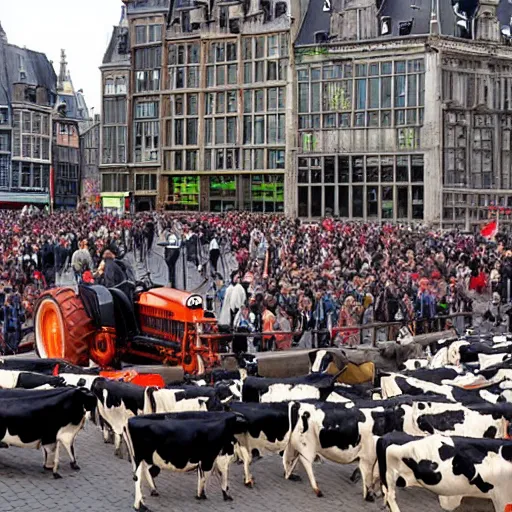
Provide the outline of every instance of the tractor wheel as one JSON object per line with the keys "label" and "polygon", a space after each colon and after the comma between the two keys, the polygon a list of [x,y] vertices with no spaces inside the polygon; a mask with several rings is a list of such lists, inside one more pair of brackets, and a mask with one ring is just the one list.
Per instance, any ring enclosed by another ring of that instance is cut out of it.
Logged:
{"label": "tractor wheel", "polygon": [[89,366],[89,346],[94,337],[96,330],[92,321],[87,314],[80,298],[72,288],[57,288],[45,292],[39,300],[35,309],[34,322],[35,329],[36,351],[41,358],[60,358],[77,365]]}

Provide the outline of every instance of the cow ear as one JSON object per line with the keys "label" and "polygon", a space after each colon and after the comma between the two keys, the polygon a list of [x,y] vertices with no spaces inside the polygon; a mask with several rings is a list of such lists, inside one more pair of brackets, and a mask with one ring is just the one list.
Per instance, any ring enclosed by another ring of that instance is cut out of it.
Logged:
{"label": "cow ear", "polygon": [[316,358],[316,356],[318,352],[318,350],[313,350],[308,353],[309,359],[311,364],[313,364]]}

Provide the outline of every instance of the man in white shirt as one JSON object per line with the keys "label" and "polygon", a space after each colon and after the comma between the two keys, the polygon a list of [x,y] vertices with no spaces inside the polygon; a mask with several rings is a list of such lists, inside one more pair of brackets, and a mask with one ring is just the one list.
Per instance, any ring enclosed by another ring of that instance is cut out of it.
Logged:
{"label": "man in white shirt", "polygon": [[176,287],[175,266],[180,254],[181,241],[178,235],[175,232],[171,231],[167,234],[164,255],[166,263],[168,267],[169,285],[171,287]]}
{"label": "man in white shirt", "polygon": [[220,247],[215,233],[210,241],[209,248],[209,258],[211,266],[211,274],[214,275],[217,271],[217,265],[220,255]]}

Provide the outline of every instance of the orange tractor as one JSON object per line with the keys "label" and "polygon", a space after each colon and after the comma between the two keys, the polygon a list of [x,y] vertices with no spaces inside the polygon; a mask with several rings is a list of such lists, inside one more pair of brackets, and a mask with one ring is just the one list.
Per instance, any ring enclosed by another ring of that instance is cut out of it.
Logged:
{"label": "orange tractor", "polygon": [[76,365],[89,366],[90,359],[103,368],[119,368],[122,362],[142,363],[157,362],[169,365],[181,365],[185,373],[200,374],[220,363],[220,353],[227,350],[222,335],[217,335],[217,323],[213,314],[204,309],[202,296],[193,293],[139,283],[138,287],[127,292],[123,286],[108,289],[99,285],[79,285],[77,294],[71,287],[57,288],[45,291],[35,305],[34,322],[36,350],[41,358],[52,358],[63,359]]}

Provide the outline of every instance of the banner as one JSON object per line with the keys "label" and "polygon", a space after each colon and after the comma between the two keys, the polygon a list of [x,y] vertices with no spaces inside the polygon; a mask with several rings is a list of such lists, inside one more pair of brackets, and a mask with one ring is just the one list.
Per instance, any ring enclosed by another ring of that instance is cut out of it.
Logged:
{"label": "banner", "polygon": [[497,220],[493,220],[482,227],[480,231],[481,236],[490,240],[490,239],[494,238],[497,233],[498,229],[498,222]]}

